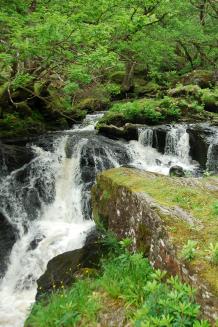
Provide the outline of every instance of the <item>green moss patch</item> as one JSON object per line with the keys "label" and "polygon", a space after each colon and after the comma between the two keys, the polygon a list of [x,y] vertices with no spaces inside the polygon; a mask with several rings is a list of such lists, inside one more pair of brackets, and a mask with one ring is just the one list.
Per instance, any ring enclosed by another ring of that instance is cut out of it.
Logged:
{"label": "green moss patch", "polygon": [[158,214],[164,222],[166,229],[171,240],[177,249],[179,258],[181,256],[183,248],[189,240],[197,241],[197,245],[196,258],[188,264],[196,268],[199,273],[212,287],[215,293],[218,294],[218,282],[217,278],[218,270],[218,266],[213,264],[209,258],[209,252],[210,244],[216,244],[218,239],[218,214],[217,210],[218,188],[218,177],[209,177],[200,179],[188,178],[172,178],[156,174],[143,172],[132,169],[122,168],[105,171],[98,183],[103,183],[105,191],[111,190],[111,193],[117,187],[126,187],[130,192],[145,193],[152,197],[159,205],[173,210],[178,207],[191,216],[194,220],[194,224],[192,225],[181,219],[169,215],[156,208]]}

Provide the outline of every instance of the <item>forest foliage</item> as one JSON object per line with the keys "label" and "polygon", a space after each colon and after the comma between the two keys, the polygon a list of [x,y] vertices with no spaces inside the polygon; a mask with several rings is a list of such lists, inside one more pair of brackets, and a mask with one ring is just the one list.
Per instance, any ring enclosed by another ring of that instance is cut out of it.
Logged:
{"label": "forest foliage", "polygon": [[[90,96],[90,90],[95,89],[94,98],[101,98],[101,106],[106,107],[110,98],[129,91],[133,84],[133,78],[142,75],[145,80],[155,82],[168,81],[178,75],[182,75],[195,69],[216,70],[218,55],[218,4],[216,0],[106,0],[69,0],[65,1],[51,0],[0,0],[0,97],[7,93],[9,104],[17,108],[21,102],[27,99],[42,101],[48,106],[52,96],[53,106],[69,111],[82,109],[86,109],[87,103],[77,106],[80,100],[84,98],[84,94]],[[20,88],[24,91],[22,95],[16,93]],[[4,116],[4,111],[1,107],[0,117]],[[93,104],[93,94],[91,98]]]}

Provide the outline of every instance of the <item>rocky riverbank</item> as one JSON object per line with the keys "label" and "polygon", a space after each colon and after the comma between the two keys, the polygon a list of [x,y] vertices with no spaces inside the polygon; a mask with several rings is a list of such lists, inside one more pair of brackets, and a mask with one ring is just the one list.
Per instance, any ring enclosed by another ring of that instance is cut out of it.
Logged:
{"label": "rocky riverbank", "polygon": [[[217,213],[218,179],[215,177],[198,179],[188,178],[172,178],[131,169],[121,168],[107,171],[97,177],[97,183],[92,192],[93,214],[97,223],[103,223],[108,230],[112,231],[121,239],[128,237],[133,239],[133,250],[142,252],[147,256],[154,267],[166,270],[173,275],[178,275],[183,281],[187,282],[198,290],[198,300],[201,305],[205,316],[214,321],[218,318],[218,300],[217,263],[213,262],[213,257],[217,255],[211,252],[211,244],[216,245],[218,233],[217,224]],[[193,257],[184,257],[184,251],[188,244],[192,244],[192,248],[188,250],[194,253]]]}

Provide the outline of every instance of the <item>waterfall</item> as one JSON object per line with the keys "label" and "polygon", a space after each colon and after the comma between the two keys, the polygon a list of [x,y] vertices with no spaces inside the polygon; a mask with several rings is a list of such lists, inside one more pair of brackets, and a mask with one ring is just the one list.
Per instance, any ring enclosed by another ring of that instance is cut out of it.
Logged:
{"label": "waterfall", "polygon": [[138,133],[139,131],[139,140],[138,140],[140,144],[142,144],[144,146],[148,146],[152,147],[153,143],[153,134],[154,134],[152,129],[151,128],[147,128],[145,129],[139,128]]}
{"label": "waterfall", "polygon": [[77,248],[81,248],[89,231],[95,226],[90,217],[91,212],[90,205],[90,189],[94,182],[97,173],[105,169],[117,167],[130,161],[125,146],[121,143],[96,135],[93,127],[102,114],[91,117],[87,117],[83,125],[75,129],[61,133],[60,137],[56,135],[48,141],[49,146],[31,145],[36,157],[27,164],[3,178],[0,188],[0,198],[1,212],[8,222],[16,231],[17,238],[7,261],[7,269],[4,275],[0,280],[0,327],[21,327],[35,298],[37,285],[37,280],[45,271],[48,261],[57,255]]}
{"label": "waterfall", "polygon": [[166,175],[169,174],[170,167],[178,165],[186,170],[190,171],[194,171],[197,167],[191,161],[189,154],[190,150],[189,139],[189,135],[186,131],[186,125],[176,125],[170,127],[170,129],[166,132],[166,136],[164,154],[159,153],[155,147],[154,149],[154,144],[158,145],[157,134],[155,128],[139,128],[139,137],[138,141],[132,141],[127,145],[131,158],[131,165],[132,165],[140,169],[161,173]]}
{"label": "waterfall", "polygon": [[[93,225],[93,221],[84,221],[81,208],[82,198],[79,167],[81,150],[86,140],[81,140],[74,148],[73,154],[72,158],[66,158],[65,149],[67,142],[67,137],[61,137],[57,143],[54,153],[44,151],[43,149],[34,147],[37,157],[26,167],[14,172],[6,179],[1,188],[1,203],[3,207],[3,211],[10,223],[15,226],[18,233],[18,238],[12,249],[9,260],[8,268],[5,275],[0,282],[0,294],[1,298],[0,303],[0,326],[9,327],[15,326],[20,327],[25,319],[28,308],[33,301],[36,293],[36,281],[42,275],[46,268],[47,262],[53,257],[66,251],[81,247],[85,239],[87,233]],[[29,194],[33,194],[36,199],[31,210],[34,210],[31,217],[23,198]],[[23,183],[19,181],[19,174],[24,172],[26,169],[26,176]],[[43,188],[44,194],[40,194],[39,190],[35,190],[36,184],[42,182],[41,192]]]}
{"label": "waterfall", "polygon": [[170,130],[167,132],[165,150],[165,154],[167,155],[178,156],[182,161],[182,162],[186,163],[190,162],[189,154],[190,150],[189,141],[189,135],[186,131],[186,126],[184,125],[178,125],[176,126],[172,126]]}

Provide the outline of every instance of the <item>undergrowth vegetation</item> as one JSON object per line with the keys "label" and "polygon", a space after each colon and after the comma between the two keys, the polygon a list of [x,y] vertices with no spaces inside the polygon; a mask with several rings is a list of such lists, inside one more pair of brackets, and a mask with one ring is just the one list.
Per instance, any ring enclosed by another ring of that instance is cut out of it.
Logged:
{"label": "undergrowth vegetation", "polygon": [[116,244],[111,253],[102,259],[100,270],[94,274],[84,274],[68,289],[63,288],[44,300],[34,305],[33,309],[29,318],[26,323],[25,327],[52,327],[89,326],[106,325],[114,319],[114,326],[120,318],[123,325],[142,327],[169,326],[182,327],[180,326],[206,327],[210,326],[209,322],[199,320],[200,307],[195,302],[195,290],[189,286],[180,282],[177,277],[167,277],[165,272],[158,270],[154,270],[146,259],[139,253],[132,254],[127,249],[129,245],[129,241],[124,241],[120,244]]}
{"label": "undergrowth vegetation", "polygon": [[161,99],[150,99],[146,98],[130,102],[118,103],[114,104],[110,109],[99,122],[97,128],[104,124],[113,124],[117,126],[121,126],[128,122],[135,123],[145,123],[149,125],[152,125],[160,123],[175,122],[184,117],[195,117],[195,119],[200,118],[205,118],[204,104],[191,97],[187,98],[177,98],[166,96]]}

